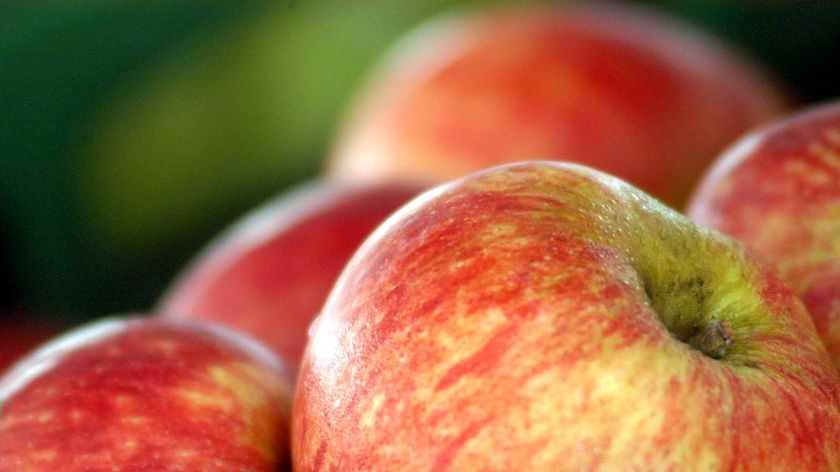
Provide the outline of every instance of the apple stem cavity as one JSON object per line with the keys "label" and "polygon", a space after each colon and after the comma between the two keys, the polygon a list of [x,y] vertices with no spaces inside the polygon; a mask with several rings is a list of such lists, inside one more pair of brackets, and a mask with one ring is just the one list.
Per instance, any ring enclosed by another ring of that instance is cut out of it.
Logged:
{"label": "apple stem cavity", "polygon": [[733,341],[733,333],[731,325],[728,322],[714,319],[709,321],[702,327],[697,327],[695,331],[686,341],[687,344],[708,356],[714,359],[720,359],[724,358]]}

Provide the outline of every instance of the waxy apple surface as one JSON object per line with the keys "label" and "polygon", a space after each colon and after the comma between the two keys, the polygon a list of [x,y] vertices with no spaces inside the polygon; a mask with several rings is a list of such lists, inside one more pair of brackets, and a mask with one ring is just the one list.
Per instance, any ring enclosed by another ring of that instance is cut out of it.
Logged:
{"label": "waxy apple surface", "polygon": [[739,239],[774,263],[791,286],[803,299],[836,365],[840,369],[840,102],[814,106],[758,130],[743,138],[721,155],[699,186],[687,210],[688,215],[697,222],[718,229]]}
{"label": "waxy apple surface", "polygon": [[784,109],[782,93],[759,67],[721,43],[669,17],[640,8],[531,6],[452,15],[424,27],[396,46],[373,76],[348,113],[327,168],[336,179],[372,179],[407,176],[441,182],[500,163],[533,159],[557,159],[575,161],[617,175],[676,208],[681,208],[702,172],[725,146],[748,130],[780,114]]}
{"label": "waxy apple surface", "polygon": [[134,318],[115,318],[82,327],[52,342],[17,364],[0,381],[0,472],[160,471],[274,471],[288,463],[288,426],[292,391],[289,373],[268,350],[231,330],[181,321]]}
{"label": "waxy apple surface", "polygon": [[776,277],[774,271],[730,238],[702,228],[620,180],[578,165],[538,162],[491,169],[430,191],[407,205],[378,228],[350,261],[314,326],[299,375],[293,410],[292,443],[294,463],[297,471],[598,470],[836,470],[840,465],[840,380],[801,301]]}
{"label": "waxy apple surface", "polygon": [[180,276],[159,302],[157,311],[168,317],[207,320],[227,325],[263,341],[296,371],[306,343],[308,326],[319,311],[346,262],[368,234],[390,214],[424,189],[419,183],[399,182],[369,184],[340,184],[314,180],[290,193],[286,193],[246,216],[207,247]]}

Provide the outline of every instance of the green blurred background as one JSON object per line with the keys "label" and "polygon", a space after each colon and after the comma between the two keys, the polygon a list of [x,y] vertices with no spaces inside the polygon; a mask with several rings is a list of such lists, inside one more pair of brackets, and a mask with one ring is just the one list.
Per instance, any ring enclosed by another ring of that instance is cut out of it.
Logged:
{"label": "green blurred background", "polygon": [[[71,324],[113,313],[148,310],[175,274],[205,243],[238,216],[277,193],[318,173],[343,108],[375,61],[395,39],[425,19],[451,9],[512,2],[451,0],[246,1],[122,2],[92,1],[76,2],[4,2],[0,8],[0,292],[0,315],[10,320],[37,317]],[[836,98],[840,88],[832,67],[840,57],[840,3],[820,2],[662,1],[644,2],[693,23],[753,55],[785,85],[801,106]]]}

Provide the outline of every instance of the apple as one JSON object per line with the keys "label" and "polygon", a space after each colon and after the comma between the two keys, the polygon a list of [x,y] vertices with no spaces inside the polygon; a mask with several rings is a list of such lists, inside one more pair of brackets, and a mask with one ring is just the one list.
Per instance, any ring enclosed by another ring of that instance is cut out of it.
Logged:
{"label": "apple", "polygon": [[788,283],[803,299],[836,366],[840,369],[840,101],[810,106],[745,136],[724,152],[699,185],[687,210],[688,215],[698,223],[712,227],[736,237],[774,263]]}
{"label": "apple", "polygon": [[366,236],[391,213],[423,190],[425,185],[406,181],[369,184],[340,184],[316,179],[284,193],[242,218],[210,244],[187,266],[161,298],[156,311],[170,317],[206,320],[225,324],[258,338],[296,370],[306,344],[308,327],[320,309],[344,265]]}
{"label": "apple", "polygon": [[590,470],[838,470],[840,461],[840,380],[803,304],[768,265],[733,239],[699,226],[622,180],[581,165],[545,161],[511,164],[477,173],[425,193],[394,214],[368,238],[347,265],[313,328],[298,378],[292,413],[292,461],[298,472],[321,470],[531,470],[571,471]]}
{"label": "apple", "polygon": [[116,317],[93,322],[57,338],[21,361],[0,379],[0,471],[53,471],[57,472],[129,470],[186,471],[274,471],[288,460],[288,424],[292,389],[290,375],[276,357],[263,347],[237,332],[208,324],[141,317]]}
{"label": "apple", "polygon": [[723,147],[749,129],[776,116],[786,109],[786,97],[759,66],[721,42],[671,18],[640,7],[587,5],[577,7],[539,6],[475,11],[471,14],[450,15],[426,25],[398,43],[372,76],[348,112],[326,166],[332,178],[367,179],[408,176],[444,181],[497,164],[528,159],[559,159],[579,162],[623,178],[677,208],[681,208],[699,175]]}

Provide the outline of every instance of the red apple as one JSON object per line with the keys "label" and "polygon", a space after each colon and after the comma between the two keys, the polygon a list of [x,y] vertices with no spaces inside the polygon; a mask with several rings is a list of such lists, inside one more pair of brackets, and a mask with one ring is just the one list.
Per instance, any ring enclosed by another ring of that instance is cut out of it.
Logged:
{"label": "red apple", "polygon": [[320,309],[343,266],[364,238],[387,216],[423,189],[421,185],[404,182],[358,185],[314,181],[289,194],[284,194],[244,218],[210,244],[180,276],[159,302],[158,311],[167,316],[208,320],[228,325],[262,340],[295,369],[298,365],[306,342],[308,327]]}
{"label": "red apple", "polygon": [[172,320],[141,318],[116,318],[93,323],[58,338],[19,363],[0,380],[0,471],[28,472],[33,471],[69,472],[112,471],[274,471],[288,460],[288,427],[292,380],[282,365],[269,351],[244,336],[220,327]]}
{"label": "red apple", "polygon": [[836,365],[840,369],[840,102],[810,107],[756,131],[740,140],[721,156],[699,186],[688,209],[688,215],[697,222],[716,228],[741,240],[777,265],[783,276],[804,301]]}
{"label": "red apple", "polygon": [[497,167],[431,191],[403,208],[376,230],[349,262],[314,326],[299,375],[293,409],[292,444],[296,471],[601,470],[837,470],[840,466],[840,380],[801,301],[776,276],[774,270],[727,236],[702,228],[623,181],[579,165],[539,162]]}
{"label": "red apple", "polygon": [[623,178],[679,209],[701,173],[720,150],[745,131],[779,114],[783,109],[781,93],[758,66],[733,52],[729,47],[673,19],[639,7],[590,6],[576,8],[552,6],[501,9],[447,17],[415,32],[394,48],[350,110],[327,167],[333,178],[373,179],[397,176],[446,180],[496,164],[527,159],[556,159],[577,161]]}

